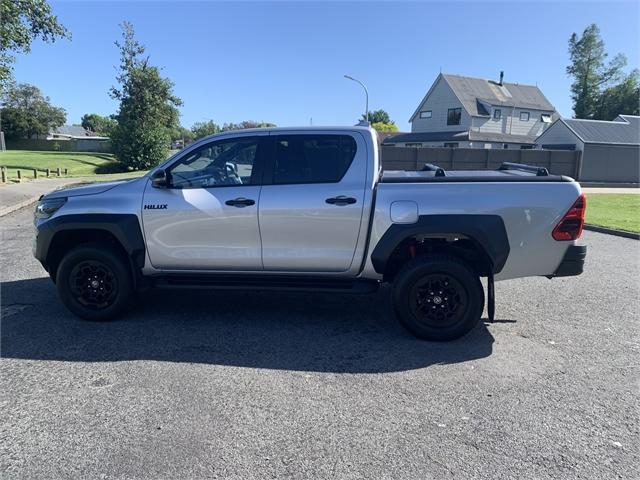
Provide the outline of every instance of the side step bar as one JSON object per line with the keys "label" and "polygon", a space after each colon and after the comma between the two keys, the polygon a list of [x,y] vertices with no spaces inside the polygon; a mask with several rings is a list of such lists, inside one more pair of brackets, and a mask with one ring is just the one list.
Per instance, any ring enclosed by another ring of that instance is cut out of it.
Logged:
{"label": "side step bar", "polygon": [[277,290],[311,292],[355,294],[365,294],[374,293],[378,290],[379,282],[363,280],[351,280],[316,277],[272,275],[194,274],[171,274],[153,277],[149,279],[156,288],[177,289],[181,288],[188,289],[253,290]]}

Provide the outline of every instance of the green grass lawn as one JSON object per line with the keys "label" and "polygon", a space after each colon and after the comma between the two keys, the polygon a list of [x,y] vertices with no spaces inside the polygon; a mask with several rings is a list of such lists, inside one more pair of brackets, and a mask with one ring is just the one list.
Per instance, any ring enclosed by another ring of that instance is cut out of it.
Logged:
{"label": "green grass lawn", "polygon": [[64,176],[64,168],[68,170],[67,176],[85,176],[116,173],[126,171],[122,164],[116,161],[113,155],[109,154],[84,152],[24,151],[8,150],[0,153],[0,165],[8,169],[8,179],[15,180],[17,176],[16,170],[21,170],[22,178],[34,178],[33,169],[38,169],[38,177],[44,177],[47,168],[51,169],[51,175],[56,177],[56,169],[60,167]]}
{"label": "green grass lawn", "polygon": [[586,223],[611,228],[633,232],[640,233],[640,195],[636,194],[587,194]]}

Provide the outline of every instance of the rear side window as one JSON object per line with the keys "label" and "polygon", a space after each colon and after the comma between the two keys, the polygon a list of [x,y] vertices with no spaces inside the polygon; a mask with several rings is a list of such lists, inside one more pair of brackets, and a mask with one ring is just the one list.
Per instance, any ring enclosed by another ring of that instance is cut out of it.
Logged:
{"label": "rear side window", "polygon": [[348,169],[356,154],[356,142],[350,135],[285,135],[276,137],[275,159],[273,184],[316,183],[335,183],[340,181]]}

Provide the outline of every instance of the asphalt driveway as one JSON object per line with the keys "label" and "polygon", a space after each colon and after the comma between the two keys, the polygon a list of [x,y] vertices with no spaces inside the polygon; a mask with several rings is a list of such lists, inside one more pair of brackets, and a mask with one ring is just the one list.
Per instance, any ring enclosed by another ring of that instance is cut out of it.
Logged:
{"label": "asphalt driveway", "polygon": [[539,277],[497,284],[497,323],[481,325],[464,339],[445,344],[422,342],[407,334],[393,318],[386,289],[373,296],[349,296],[243,292],[226,293],[167,291],[144,294],[126,319],[100,325],[76,320],[58,301],[55,288],[31,254],[31,208],[0,218],[1,303],[0,346],[0,478],[235,478],[239,479],[300,478],[444,479],[451,478],[639,478],[639,314],[640,242],[585,231],[589,252],[585,275],[551,281]]}

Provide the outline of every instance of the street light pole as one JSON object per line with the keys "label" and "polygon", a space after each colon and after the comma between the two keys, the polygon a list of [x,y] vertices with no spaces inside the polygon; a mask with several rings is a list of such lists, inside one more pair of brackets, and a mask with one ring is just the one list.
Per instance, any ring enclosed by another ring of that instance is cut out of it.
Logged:
{"label": "street light pole", "polygon": [[344,78],[351,80],[357,83],[362,86],[365,92],[366,101],[365,114],[365,118],[368,125],[369,119],[369,114],[368,116],[369,111],[368,106],[369,101],[368,98],[368,91],[366,87],[362,82],[357,79],[345,74]]}

